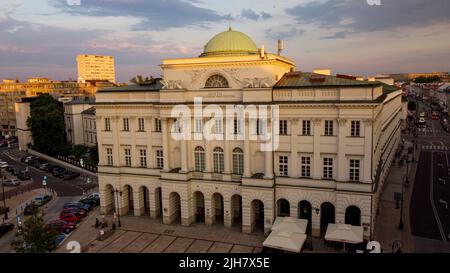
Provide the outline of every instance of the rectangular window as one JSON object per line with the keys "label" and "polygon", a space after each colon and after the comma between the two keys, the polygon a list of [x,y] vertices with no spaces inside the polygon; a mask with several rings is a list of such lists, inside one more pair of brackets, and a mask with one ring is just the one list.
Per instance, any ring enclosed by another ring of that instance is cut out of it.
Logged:
{"label": "rectangular window", "polygon": [[302,123],[302,135],[306,136],[310,136],[311,134],[311,121],[309,120],[303,120]]}
{"label": "rectangular window", "polygon": [[110,118],[105,118],[105,131],[111,131],[111,127]]}
{"label": "rectangular window", "polygon": [[286,120],[280,120],[279,123],[280,127],[279,125],[279,134],[282,135],[287,135],[288,133],[288,121]]}
{"label": "rectangular window", "polygon": [[350,168],[349,177],[350,181],[354,181],[356,182],[360,180],[360,160],[350,160]]}
{"label": "rectangular window", "polygon": [[242,124],[241,119],[235,118],[234,121],[234,134],[241,134],[242,132]]}
{"label": "rectangular window", "polygon": [[326,179],[332,179],[333,177],[333,159],[331,158],[324,158],[323,161],[323,178]]}
{"label": "rectangular window", "polygon": [[282,176],[288,176],[288,156],[279,156],[279,175]]}
{"label": "rectangular window", "polygon": [[202,133],[203,131],[203,122],[202,118],[195,118],[195,132],[198,133]]}
{"label": "rectangular window", "polygon": [[263,135],[266,133],[264,132],[266,128],[264,127],[265,123],[264,125],[264,120],[260,119],[257,119],[256,124],[256,134],[259,135]]}
{"label": "rectangular window", "polygon": [[325,136],[332,136],[333,134],[333,120],[325,120]]}
{"label": "rectangular window", "polygon": [[160,132],[162,131],[161,126],[161,119],[157,118],[155,120],[155,132]]}
{"label": "rectangular window", "polygon": [[107,165],[109,166],[113,166],[113,149],[111,148],[106,148],[107,161]]}
{"label": "rectangular window", "polygon": [[125,166],[130,167],[131,167],[131,150],[129,149],[124,149],[125,155]]}
{"label": "rectangular window", "polygon": [[147,167],[147,150],[143,149],[140,149],[140,166],[143,167]]}
{"label": "rectangular window", "polygon": [[360,135],[360,121],[351,121],[351,136],[354,137],[359,137]]}
{"label": "rectangular window", "polygon": [[141,132],[145,131],[145,122],[144,118],[138,118],[138,131],[142,131]]}
{"label": "rectangular window", "polygon": [[123,131],[129,131],[129,120],[128,118],[124,118],[123,121]]}
{"label": "rectangular window", "polygon": [[163,151],[161,150],[157,150],[156,153],[156,161],[157,169],[163,169],[164,167],[164,162]]}
{"label": "rectangular window", "polygon": [[215,118],[215,133],[218,134],[222,134],[223,132],[223,122],[221,118]]}
{"label": "rectangular window", "polygon": [[311,158],[309,157],[302,157],[301,160],[301,176],[307,178],[311,177]]}

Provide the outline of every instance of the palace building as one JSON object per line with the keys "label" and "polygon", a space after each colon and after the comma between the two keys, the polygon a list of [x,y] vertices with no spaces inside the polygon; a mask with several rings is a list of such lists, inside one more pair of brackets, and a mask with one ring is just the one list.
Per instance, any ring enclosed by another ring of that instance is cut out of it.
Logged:
{"label": "palace building", "polygon": [[[122,215],[130,213],[140,217],[161,218],[164,224],[179,224],[187,226],[197,222],[223,225],[227,227],[237,226],[247,233],[262,231],[268,232],[276,216],[291,216],[309,220],[308,233],[318,237],[325,233],[328,223],[345,223],[364,227],[364,236],[369,239],[373,236],[379,196],[400,140],[401,112],[401,91],[380,82],[359,81],[342,76],[335,76],[295,71],[294,61],[277,54],[271,54],[256,46],[250,37],[231,28],[209,40],[200,57],[162,60],[163,79],[146,84],[102,89],[96,95],[96,118],[99,153],[99,184],[102,214],[118,211]],[[263,130],[257,117],[250,115],[241,122],[229,117],[225,119],[195,115],[184,121],[192,127],[192,139],[175,139],[172,132],[180,131],[179,118],[173,116],[172,111],[177,104],[193,109],[197,98],[202,98],[204,111],[211,103],[224,109],[230,105],[256,106],[267,105],[278,108],[278,116],[267,120],[268,130]],[[195,138],[214,119],[214,135],[229,133],[246,137],[229,140]],[[248,136],[265,135],[278,140],[275,151],[262,150],[261,139]]]}

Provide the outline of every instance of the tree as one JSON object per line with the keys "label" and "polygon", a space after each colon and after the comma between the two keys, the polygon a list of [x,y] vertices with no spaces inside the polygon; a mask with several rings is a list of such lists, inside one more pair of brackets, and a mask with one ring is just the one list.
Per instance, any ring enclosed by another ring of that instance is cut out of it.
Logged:
{"label": "tree", "polygon": [[58,155],[62,151],[66,150],[65,126],[64,121],[64,114],[62,106],[53,97],[48,94],[43,94],[30,104],[30,116],[27,121],[27,124],[30,129],[33,139],[34,147],[41,152],[50,155]]}
{"label": "tree", "polygon": [[408,110],[411,111],[416,111],[417,107],[417,106],[416,102],[412,101],[409,101],[408,104]]}
{"label": "tree", "polygon": [[85,154],[86,152],[86,148],[82,145],[74,145],[71,150],[71,154],[75,156],[78,159],[82,158]]}
{"label": "tree", "polygon": [[132,78],[130,81],[132,83],[139,85],[146,84],[150,84],[154,82],[155,78],[152,76],[143,78],[141,75],[137,75],[137,76]]}
{"label": "tree", "polygon": [[51,230],[46,230],[45,226],[42,212],[36,208],[31,216],[24,221],[23,225],[19,227],[16,233],[16,238],[11,244],[11,245],[17,253],[48,253],[52,251],[56,248],[56,239],[58,232]]}

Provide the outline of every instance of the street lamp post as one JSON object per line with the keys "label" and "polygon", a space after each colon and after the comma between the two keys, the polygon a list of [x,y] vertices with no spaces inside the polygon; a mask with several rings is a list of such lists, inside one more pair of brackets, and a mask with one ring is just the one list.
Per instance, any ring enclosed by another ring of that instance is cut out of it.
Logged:
{"label": "street lamp post", "polygon": [[117,189],[114,191],[116,195],[117,204],[116,209],[116,211],[118,219],[118,227],[121,227],[120,215],[119,200],[119,195],[122,196],[122,191],[120,191]]}
{"label": "street lamp post", "polygon": [[0,175],[2,179],[1,184],[2,182],[2,190],[4,211],[4,219],[7,220],[8,218],[8,211],[6,205],[6,199],[4,185],[4,178],[2,173],[1,172],[1,168],[0,170]]}

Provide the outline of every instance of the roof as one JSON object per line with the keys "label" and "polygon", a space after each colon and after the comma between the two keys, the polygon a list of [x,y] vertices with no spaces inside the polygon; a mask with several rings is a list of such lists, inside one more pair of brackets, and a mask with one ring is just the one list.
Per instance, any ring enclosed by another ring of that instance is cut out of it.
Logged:
{"label": "roof", "polygon": [[114,87],[102,88],[97,92],[144,92],[155,91],[159,91],[162,89],[163,85],[160,80],[147,84],[143,83],[144,84],[137,84],[122,86]]}
{"label": "roof", "polygon": [[256,45],[250,37],[245,34],[241,32],[232,30],[230,26],[229,31],[222,32],[213,37],[205,46],[204,51],[201,55],[201,57],[212,56],[244,55],[251,55],[258,54],[258,49]]}
{"label": "roof", "polygon": [[82,115],[94,115],[96,114],[96,110],[95,107],[90,107],[92,108],[89,108],[81,112]]}
{"label": "roof", "polygon": [[81,98],[77,98],[69,102],[65,103],[67,105],[85,104],[91,104],[95,103],[95,98],[85,97]]}
{"label": "roof", "polygon": [[377,87],[381,85],[381,82],[374,82],[362,81],[351,79],[347,77],[343,77],[331,76],[319,74],[308,72],[301,72],[298,71],[294,72],[287,73],[275,84],[274,89],[298,88],[311,87]]}

